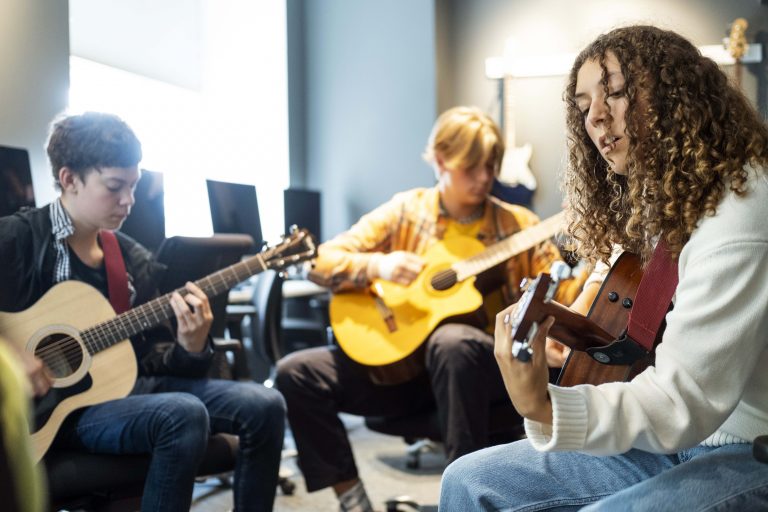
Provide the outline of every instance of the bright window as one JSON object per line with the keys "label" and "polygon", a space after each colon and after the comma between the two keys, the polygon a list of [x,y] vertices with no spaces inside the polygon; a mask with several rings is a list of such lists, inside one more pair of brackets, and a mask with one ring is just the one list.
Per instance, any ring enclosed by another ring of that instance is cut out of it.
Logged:
{"label": "bright window", "polygon": [[208,0],[203,2],[201,86],[199,90],[188,89],[75,56],[71,56],[70,111],[75,112],[90,110],[112,112],[127,120],[143,143],[144,157],[140,167],[164,173],[165,193],[166,235],[208,236],[212,231],[205,182],[206,178],[256,185],[263,233],[266,240],[274,240],[283,230],[282,190],[289,185],[286,37],[285,3],[272,0]]}

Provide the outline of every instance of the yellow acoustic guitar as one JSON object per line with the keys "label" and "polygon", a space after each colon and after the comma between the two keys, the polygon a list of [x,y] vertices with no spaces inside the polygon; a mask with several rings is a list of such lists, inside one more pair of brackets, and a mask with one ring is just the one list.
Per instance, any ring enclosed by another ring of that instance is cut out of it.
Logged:
{"label": "yellow acoustic guitar", "polygon": [[[54,286],[29,309],[16,313],[0,313],[0,343],[8,342],[39,357],[51,371],[54,377],[53,387],[46,395],[35,400],[34,421],[31,429],[32,445],[35,461],[43,457],[67,415],[79,408],[126,396],[133,387],[137,372],[136,358],[129,337],[173,317],[169,293],[116,316],[109,302],[94,287],[77,281],[65,281]],[[281,269],[316,256],[313,238],[305,230],[294,233],[272,248],[195,282],[210,297],[216,296],[249,277],[266,269]]]}
{"label": "yellow acoustic guitar", "polygon": [[343,351],[353,360],[368,367],[373,381],[382,384],[396,384],[413,378],[423,369],[422,344],[439,323],[448,318],[473,312],[482,306],[482,296],[475,286],[475,276],[535,246],[560,231],[564,216],[562,212],[488,247],[473,238],[461,238],[442,241],[433,246],[422,256],[427,263],[417,278],[407,287],[377,278],[365,292],[351,292],[335,294],[330,302],[330,320],[336,338]]}

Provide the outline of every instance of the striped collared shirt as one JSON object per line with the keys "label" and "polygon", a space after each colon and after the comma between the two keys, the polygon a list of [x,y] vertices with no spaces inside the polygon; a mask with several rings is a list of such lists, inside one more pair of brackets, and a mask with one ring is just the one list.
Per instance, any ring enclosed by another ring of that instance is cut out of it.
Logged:
{"label": "striped collared shirt", "polygon": [[71,279],[71,267],[68,248],[65,240],[74,233],[74,226],[69,215],[64,208],[59,197],[50,205],[50,219],[52,227],[52,232],[54,240],[54,247],[56,251],[56,259],[54,269],[54,284]]}

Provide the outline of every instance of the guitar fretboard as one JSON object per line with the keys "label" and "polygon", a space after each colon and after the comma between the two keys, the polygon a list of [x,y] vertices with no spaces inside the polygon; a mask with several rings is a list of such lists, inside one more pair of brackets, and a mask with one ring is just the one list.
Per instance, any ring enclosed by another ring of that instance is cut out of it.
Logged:
{"label": "guitar fretboard", "polygon": [[[173,310],[170,304],[170,298],[173,291],[159,297],[121,314],[110,320],[102,322],[82,331],[81,336],[89,352],[94,354],[108,348],[116,343],[159,324],[167,320],[173,316]],[[208,297],[214,297],[228,290],[236,284],[268,268],[261,253],[218,271],[195,282]],[[185,288],[174,290],[184,295],[188,292]]]}
{"label": "guitar fretboard", "polygon": [[529,249],[551,237],[561,230],[564,219],[565,213],[561,212],[537,224],[507,238],[489,247],[482,252],[468,259],[455,263],[452,267],[457,276],[457,281],[462,281],[491,268]]}

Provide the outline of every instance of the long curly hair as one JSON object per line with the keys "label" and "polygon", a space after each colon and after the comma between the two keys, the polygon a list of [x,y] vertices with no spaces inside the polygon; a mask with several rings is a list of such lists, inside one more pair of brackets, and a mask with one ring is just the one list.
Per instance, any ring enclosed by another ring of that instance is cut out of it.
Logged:
{"label": "long curly hair", "polygon": [[[591,261],[607,261],[615,243],[648,261],[652,252],[652,240],[663,236],[675,259],[704,215],[713,215],[727,188],[742,196],[745,192],[749,165],[761,170],[768,162],[768,128],[749,102],[712,60],[702,56],[696,47],[676,33],[649,26],[629,26],[612,31],[599,37],[578,55],[572,68],[564,95],[568,136],[569,160],[564,183],[569,212],[568,233],[575,239],[577,254]],[[613,173],[588,136],[584,118],[574,99],[578,71],[586,61],[597,61],[602,67],[602,85],[608,98],[608,79],[605,60],[609,51],[618,59],[625,82],[625,93],[628,103],[625,118],[628,147],[626,176]]]}

